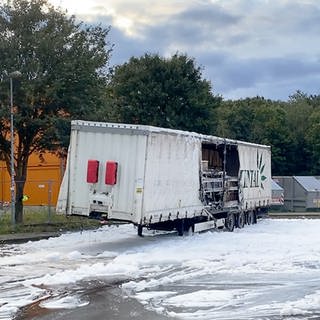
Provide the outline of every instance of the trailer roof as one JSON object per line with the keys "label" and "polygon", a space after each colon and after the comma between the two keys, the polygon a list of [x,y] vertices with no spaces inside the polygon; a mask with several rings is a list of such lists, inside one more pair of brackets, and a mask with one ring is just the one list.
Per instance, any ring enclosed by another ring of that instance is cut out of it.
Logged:
{"label": "trailer roof", "polygon": [[265,148],[270,148],[269,146],[242,141],[208,135],[201,134],[194,132],[158,127],[146,125],[128,124],[118,123],[98,122],[79,120],[72,120],[71,123],[71,128],[76,130],[89,131],[99,131],[112,132],[116,131],[125,134],[138,134],[147,135],[154,132],[168,134],[181,135],[198,138],[203,142],[225,143],[230,144],[240,144]]}

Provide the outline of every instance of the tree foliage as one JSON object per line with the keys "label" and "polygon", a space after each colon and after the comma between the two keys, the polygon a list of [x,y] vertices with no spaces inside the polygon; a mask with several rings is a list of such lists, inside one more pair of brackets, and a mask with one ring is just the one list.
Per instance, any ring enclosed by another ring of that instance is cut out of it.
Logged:
{"label": "tree foliage", "polygon": [[311,155],[311,160],[312,166],[308,168],[309,170],[308,174],[320,175],[320,103],[317,108],[315,108],[311,114],[309,120],[309,126],[306,131],[306,142],[309,147]]}
{"label": "tree foliage", "polygon": [[219,109],[218,117],[219,121],[217,128],[216,134],[240,140],[269,145],[272,147],[272,168],[273,172],[286,172],[286,163],[289,140],[289,132],[286,123],[286,114],[279,103],[264,99],[263,97],[256,97],[254,98],[249,98],[232,101],[224,101]]}
{"label": "tree foliage", "polygon": [[119,121],[130,123],[138,123],[207,133],[211,133],[214,120],[213,110],[220,104],[220,97],[214,96],[211,91],[211,84],[206,80],[202,78],[201,68],[196,66],[195,60],[181,54],[176,54],[167,59],[163,58],[156,54],[146,54],[139,58],[132,57],[128,62],[116,67],[108,87],[109,92],[114,108],[117,112]]}
{"label": "tree foliage", "polygon": [[320,136],[319,132],[320,118],[320,96],[309,96],[298,91],[286,102],[268,100],[261,97],[223,101],[218,111],[218,122],[216,134],[236,139],[257,143],[267,144],[271,146],[272,154],[272,171],[274,175],[307,175],[311,174],[320,175],[320,169],[319,162],[320,156]]}
{"label": "tree foliage", "polygon": [[68,136],[65,135],[70,119],[74,117],[93,118],[95,113],[104,102],[107,77],[107,65],[112,47],[105,41],[109,28],[87,26],[82,23],[77,23],[74,16],[69,17],[63,12],[53,7],[45,0],[14,0],[0,6],[0,115],[1,132],[0,137],[0,146],[2,157],[9,167],[10,150],[9,135],[9,82],[10,74],[17,70],[21,73],[21,77],[13,80],[14,113],[16,149],[15,156],[16,206],[16,218],[18,222],[22,222],[22,204],[21,200],[26,177],[28,158],[32,152],[40,153],[44,150],[55,150],[68,144]]}
{"label": "tree foliage", "polygon": [[293,171],[299,171],[299,174],[306,175],[311,174],[315,174],[319,175],[319,155],[318,148],[320,137],[320,132],[315,129],[319,127],[319,119],[318,115],[320,111],[320,96],[309,96],[304,93],[297,91],[294,95],[290,96],[288,103],[284,106],[288,115],[288,120],[290,135],[293,142],[291,149],[293,156],[293,162],[299,167]]}

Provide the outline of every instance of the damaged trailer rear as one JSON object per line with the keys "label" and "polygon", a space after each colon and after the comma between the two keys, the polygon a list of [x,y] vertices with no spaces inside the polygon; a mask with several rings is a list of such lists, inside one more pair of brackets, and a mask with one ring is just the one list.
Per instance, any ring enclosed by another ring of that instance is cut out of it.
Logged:
{"label": "damaged trailer rear", "polygon": [[77,120],[72,122],[71,135],[66,170],[60,190],[56,211],[70,215],[78,215],[99,218],[108,221],[117,221],[130,222],[137,226],[138,235],[142,235],[143,227],[158,230],[177,230],[179,235],[191,230],[196,232],[212,228],[225,228],[232,232],[235,226],[241,228],[246,224],[255,223],[258,214],[267,210],[271,201],[271,152],[269,146],[262,145],[188,132],[149,126],[94,122]]}

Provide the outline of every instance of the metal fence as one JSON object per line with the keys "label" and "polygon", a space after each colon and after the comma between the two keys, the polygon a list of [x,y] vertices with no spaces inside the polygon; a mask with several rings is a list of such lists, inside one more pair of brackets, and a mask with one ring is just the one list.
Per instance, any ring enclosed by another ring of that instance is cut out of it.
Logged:
{"label": "metal fence", "polygon": [[[48,215],[50,216],[56,205],[58,195],[60,186],[60,181],[52,180],[27,180],[25,184],[22,200],[24,206],[24,210],[41,210],[45,209],[48,211]],[[10,188],[10,181],[1,180],[0,183],[0,213],[6,212],[10,210],[11,203]]]}

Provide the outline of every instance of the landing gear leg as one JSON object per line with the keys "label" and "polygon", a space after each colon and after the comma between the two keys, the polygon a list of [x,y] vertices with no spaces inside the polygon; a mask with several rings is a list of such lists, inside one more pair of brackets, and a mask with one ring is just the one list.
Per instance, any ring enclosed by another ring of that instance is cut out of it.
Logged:
{"label": "landing gear leg", "polygon": [[184,232],[184,219],[181,219],[177,221],[176,231],[177,230],[179,236],[183,236]]}
{"label": "landing gear leg", "polygon": [[256,224],[257,222],[257,215],[256,211],[254,211],[253,224]]}
{"label": "landing gear leg", "polygon": [[248,217],[248,222],[247,220],[248,225],[254,224],[255,222],[254,223],[255,219],[255,212],[251,210],[250,212],[249,210]]}
{"label": "landing gear leg", "polygon": [[143,237],[142,230],[143,232],[143,226],[140,224],[139,224],[137,229],[137,233],[139,237]]}

